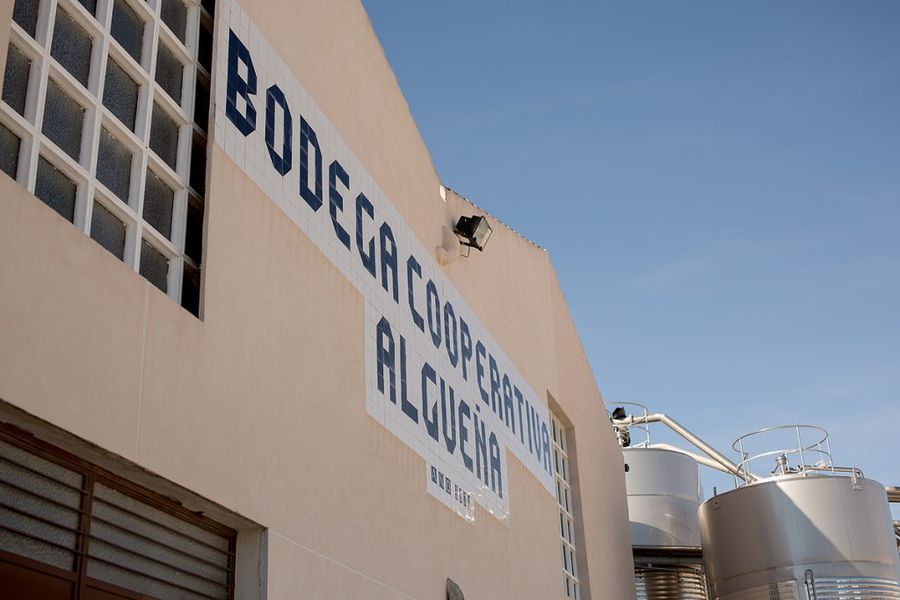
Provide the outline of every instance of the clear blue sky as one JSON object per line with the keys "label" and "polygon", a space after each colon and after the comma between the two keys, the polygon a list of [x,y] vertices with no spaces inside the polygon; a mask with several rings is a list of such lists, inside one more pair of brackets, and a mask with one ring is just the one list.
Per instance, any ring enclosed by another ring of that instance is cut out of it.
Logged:
{"label": "clear blue sky", "polygon": [[900,1],[652,1],[583,2],[365,0],[365,4],[443,181],[549,250],[606,402],[638,401],[670,414],[723,449],[743,432],[774,424],[804,422],[820,424],[831,430],[836,462],[857,465],[885,484],[900,485]]}

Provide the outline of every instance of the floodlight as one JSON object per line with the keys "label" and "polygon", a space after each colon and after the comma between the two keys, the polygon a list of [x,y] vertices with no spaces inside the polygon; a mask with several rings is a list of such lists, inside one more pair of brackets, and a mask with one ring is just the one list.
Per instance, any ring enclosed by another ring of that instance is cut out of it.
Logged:
{"label": "floodlight", "polygon": [[454,232],[463,238],[462,244],[482,251],[487,243],[492,233],[492,229],[485,216],[476,216],[467,217],[460,217],[456,225]]}

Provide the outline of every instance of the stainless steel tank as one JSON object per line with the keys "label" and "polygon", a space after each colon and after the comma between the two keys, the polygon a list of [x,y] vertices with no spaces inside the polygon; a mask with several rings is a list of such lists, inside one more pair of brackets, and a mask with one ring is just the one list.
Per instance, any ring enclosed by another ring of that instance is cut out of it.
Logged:
{"label": "stainless steel tank", "polygon": [[900,561],[892,534],[891,518],[884,486],[877,482],[857,475],[817,474],[801,471],[764,479],[715,496],[700,506],[699,519],[706,573],[714,598],[721,600],[867,600],[900,599]]}
{"label": "stainless steel tank", "polygon": [[639,447],[622,449],[626,467],[626,487],[632,544],[634,552],[636,596],[638,600],[707,600],[707,593],[701,558],[699,528],[697,512],[701,497],[698,463],[685,453],[664,449]]}
{"label": "stainless steel tank", "polygon": [[699,467],[694,459],[682,452],[653,448],[624,448],[623,453],[626,466],[626,488],[632,545],[659,547],[700,547],[700,540],[697,511],[701,498]]}

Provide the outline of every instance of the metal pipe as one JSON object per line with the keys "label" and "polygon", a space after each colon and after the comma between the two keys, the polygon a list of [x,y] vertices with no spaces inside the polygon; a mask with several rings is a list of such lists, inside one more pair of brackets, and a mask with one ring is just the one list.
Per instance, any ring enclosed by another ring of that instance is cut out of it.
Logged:
{"label": "metal pipe", "polygon": [[679,452],[688,456],[700,464],[727,474],[733,474],[732,472],[719,463],[705,456],[685,450],[675,445],[663,443],[658,443],[649,445],[649,448],[653,448]]}
{"label": "metal pipe", "polygon": [[614,420],[612,424],[628,426],[650,423],[662,423],[700,450],[714,461],[723,467],[727,472],[749,483],[758,479],[755,475],[740,469],[737,465],[673,419],[662,413],[655,413],[638,417],[632,416]]}

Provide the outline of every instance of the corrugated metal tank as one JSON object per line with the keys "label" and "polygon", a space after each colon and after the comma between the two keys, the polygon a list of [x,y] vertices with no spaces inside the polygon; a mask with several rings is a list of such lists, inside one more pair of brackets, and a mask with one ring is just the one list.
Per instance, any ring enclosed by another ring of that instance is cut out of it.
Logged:
{"label": "corrugated metal tank", "polygon": [[700,558],[700,539],[697,512],[701,497],[698,465],[694,459],[680,452],[662,449],[640,448],[623,448],[626,471],[626,485],[632,543],[635,553],[635,584],[637,600],[707,600],[706,585]]}
{"label": "corrugated metal tank", "polygon": [[701,565],[649,566],[635,565],[635,587],[637,600],[707,600],[706,583]]}
{"label": "corrugated metal tank", "polygon": [[900,600],[900,561],[892,533],[892,522],[884,486],[873,480],[837,475],[807,475],[779,476],[747,485],[716,496],[700,505],[699,519],[706,573],[714,599],[725,600]]}

